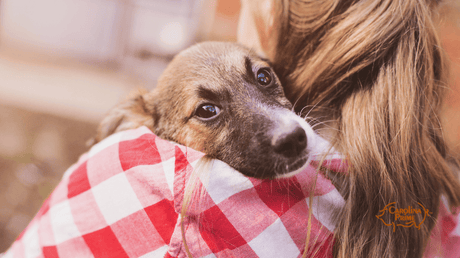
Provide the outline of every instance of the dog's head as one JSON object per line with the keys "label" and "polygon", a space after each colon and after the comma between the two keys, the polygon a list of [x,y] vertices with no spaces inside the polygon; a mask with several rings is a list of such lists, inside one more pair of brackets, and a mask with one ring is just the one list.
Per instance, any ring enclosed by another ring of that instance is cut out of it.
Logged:
{"label": "dog's head", "polygon": [[233,43],[206,42],[196,45],[182,52],[173,59],[159,80],[157,87],[151,92],[139,93],[113,111],[101,124],[96,140],[100,140],[113,132],[146,125],[158,136],[190,147],[203,152],[210,157],[222,160],[245,175],[260,178],[272,178],[292,175],[306,164],[309,152],[313,151],[311,142],[315,142],[317,137],[307,123],[290,111],[292,105],[286,98],[278,79],[268,63],[246,48]]}

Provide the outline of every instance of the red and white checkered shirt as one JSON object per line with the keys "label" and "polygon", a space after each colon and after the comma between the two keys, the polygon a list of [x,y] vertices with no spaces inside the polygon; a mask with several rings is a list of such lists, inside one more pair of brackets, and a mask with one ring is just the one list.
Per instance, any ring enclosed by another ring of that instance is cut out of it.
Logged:
{"label": "red and white checkered shirt", "polygon": [[[138,129],[115,134],[96,145],[65,173],[63,179],[28,226],[2,258],[69,257],[187,257],[181,230],[181,213],[188,182],[194,182],[193,193],[183,221],[186,242],[192,257],[301,257],[307,237],[307,225],[312,226],[307,257],[331,257],[334,225],[331,218],[331,209],[344,205],[344,200],[332,184],[311,165],[303,172],[291,178],[274,180],[261,180],[245,177],[221,161],[213,160],[203,174],[193,172],[205,154],[161,139],[144,126]],[[338,154],[331,154],[326,166],[338,172],[344,172],[346,168]],[[310,208],[312,213],[309,221]]]}

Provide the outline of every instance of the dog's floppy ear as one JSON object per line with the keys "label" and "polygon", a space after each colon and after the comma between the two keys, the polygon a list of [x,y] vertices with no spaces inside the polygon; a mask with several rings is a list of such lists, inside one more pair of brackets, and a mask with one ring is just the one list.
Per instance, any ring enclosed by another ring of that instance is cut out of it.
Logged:
{"label": "dog's floppy ear", "polygon": [[152,113],[154,109],[147,109],[144,97],[148,92],[145,90],[137,90],[129,95],[127,99],[118,105],[109,112],[99,125],[98,127],[96,136],[88,142],[88,145],[92,145],[102,140],[112,134],[121,131],[137,128],[141,126],[146,126],[152,130],[153,130],[154,118],[156,116]]}

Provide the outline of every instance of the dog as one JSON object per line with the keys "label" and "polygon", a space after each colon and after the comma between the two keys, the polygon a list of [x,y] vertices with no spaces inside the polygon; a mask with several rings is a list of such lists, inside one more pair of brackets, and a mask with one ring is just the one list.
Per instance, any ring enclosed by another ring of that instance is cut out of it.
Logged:
{"label": "dog", "polygon": [[325,150],[327,144],[304,120],[291,111],[292,105],[285,96],[279,80],[267,61],[261,58],[248,49],[236,43],[212,42],[205,42],[193,46],[176,55],[161,76],[155,89],[149,92],[144,90],[135,92],[125,101],[110,111],[99,126],[94,141],[98,142],[115,132],[145,126],[161,138],[187,146],[205,153],[208,157],[218,159],[225,162],[238,171],[247,176],[263,179],[269,179],[293,176],[305,168],[311,155]]}

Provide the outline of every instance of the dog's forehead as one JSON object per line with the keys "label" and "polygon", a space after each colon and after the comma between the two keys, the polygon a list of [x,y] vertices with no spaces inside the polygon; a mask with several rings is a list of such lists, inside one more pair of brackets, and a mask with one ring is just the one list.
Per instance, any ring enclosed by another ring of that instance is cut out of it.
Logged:
{"label": "dog's forehead", "polygon": [[246,69],[245,66],[248,59],[253,63],[266,66],[268,65],[250,50],[234,43],[214,42],[206,42],[193,47],[183,54],[187,58],[195,72],[218,73],[221,75],[232,74],[235,72],[244,73]]}
{"label": "dog's forehead", "polygon": [[248,73],[246,60],[250,60],[251,65],[269,66],[267,65],[249,49],[234,43],[224,42],[208,42],[195,45],[179,53],[170,63],[160,78],[156,87],[155,91],[165,91],[171,93],[195,88],[195,86],[202,84],[206,86],[219,85],[228,87],[232,86],[236,88]]}

